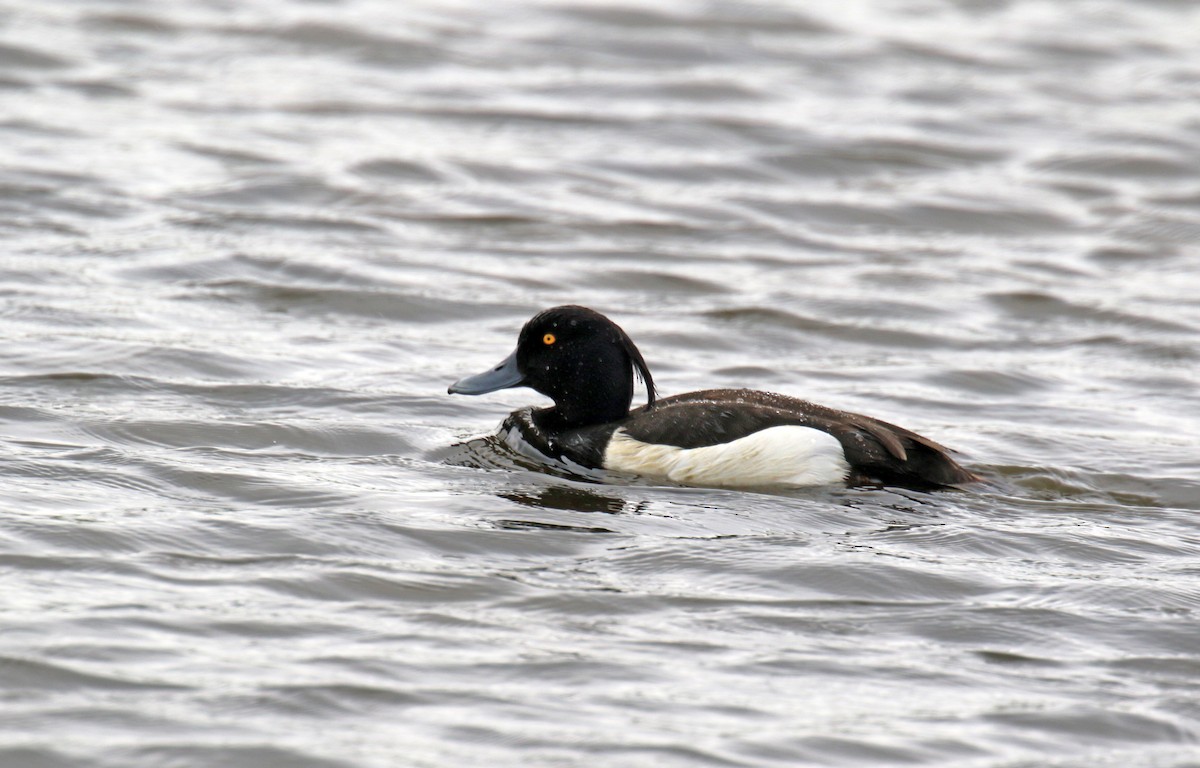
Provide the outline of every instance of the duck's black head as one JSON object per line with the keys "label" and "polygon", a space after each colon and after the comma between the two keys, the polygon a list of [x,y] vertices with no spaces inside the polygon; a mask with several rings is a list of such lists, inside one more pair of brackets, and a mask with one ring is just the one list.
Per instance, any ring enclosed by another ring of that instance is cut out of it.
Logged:
{"label": "duck's black head", "polygon": [[579,427],[616,421],[627,416],[633,398],[635,370],[646,385],[649,405],[655,401],[656,393],[651,375],[642,356],[626,333],[604,315],[584,307],[569,305],[545,310],[532,318],[521,330],[517,347],[512,354],[492,370],[461,379],[450,386],[448,392],[475,395],[513,387],[527,386],[551,398],[558,417],[566,427]]}

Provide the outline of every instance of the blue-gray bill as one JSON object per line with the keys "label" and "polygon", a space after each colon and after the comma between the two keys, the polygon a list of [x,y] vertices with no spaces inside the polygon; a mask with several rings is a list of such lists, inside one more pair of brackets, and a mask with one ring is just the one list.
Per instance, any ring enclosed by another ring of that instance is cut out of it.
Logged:
{"label": "blue-gray bill", "polygon": [[518,368],[516,357],[518,353],[514,352],[493,369],[479,374],[465,377],[453,383],[448,389],[449,394],[479,395],[507,388],[517,387],[524,384],[524,378]]}

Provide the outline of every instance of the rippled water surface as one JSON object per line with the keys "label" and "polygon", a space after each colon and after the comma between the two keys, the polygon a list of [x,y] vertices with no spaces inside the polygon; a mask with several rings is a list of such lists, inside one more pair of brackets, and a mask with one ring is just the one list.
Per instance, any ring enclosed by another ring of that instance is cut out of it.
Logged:
{"label": "rippled water surface", "polygon": [[[587,2],[0,0],[0,765],[6,768],[510,766],[1200,766],[1200,5],[1182,0],[851,0],[847,2]],[[581,302],[610,314],[636,338],[665,394],[712,386],[757,386],[883,417],[955,447],[989,482],[966,493],[827,488],[771,495],[554,475],[484,439],[510,409],[540,400],[528,390],[452,399],[445,385],[500,360],[536,309]]]}

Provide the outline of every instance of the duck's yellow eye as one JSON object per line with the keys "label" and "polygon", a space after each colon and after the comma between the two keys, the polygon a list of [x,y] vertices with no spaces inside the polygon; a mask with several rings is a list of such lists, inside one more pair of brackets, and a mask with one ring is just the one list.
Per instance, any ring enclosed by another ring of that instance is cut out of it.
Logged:
{"label": "duck's yellow eye", "polygon": [[556,341],[556,335],[548,333],[543,336],[543,341],[545,345],[553,345]]}

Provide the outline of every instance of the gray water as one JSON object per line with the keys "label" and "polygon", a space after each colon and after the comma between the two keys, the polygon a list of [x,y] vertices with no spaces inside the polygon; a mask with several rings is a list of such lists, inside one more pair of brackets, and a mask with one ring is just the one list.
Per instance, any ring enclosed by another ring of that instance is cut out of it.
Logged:
{"label": "gray water", "polygon": [[[308,0],[2,0],[0,11],[0,764],[3,768],[521,766],[1200,766],[1200,5],[1184,0],[854,0],[836,3]],[[542,400],[526,389],[467,399],[444,394],[448,382],[500,361],[534,311],[560,303],[583,303],[612,315],[639,343],[664,394],[729,385],[770,389],[894,421],[956,448],[989,482],[964,493],[832,488],[765,494],[580,478],[543,471],[485,438],[509,410]]]}

